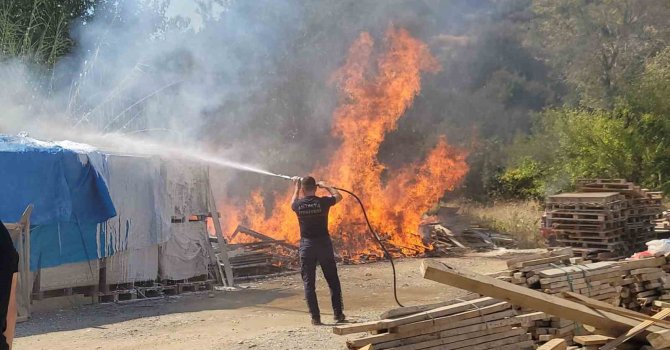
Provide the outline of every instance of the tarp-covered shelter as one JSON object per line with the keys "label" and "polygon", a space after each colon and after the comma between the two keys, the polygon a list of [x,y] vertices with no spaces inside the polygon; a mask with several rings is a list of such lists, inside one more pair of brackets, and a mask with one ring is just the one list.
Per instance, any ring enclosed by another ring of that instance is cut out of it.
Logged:
{"label": "tarp-covered shelter", "polygon": [[81,149],[67,148],[22,137],[0,136],[0,192],[3,198],[0,202],[0,219],[5,222],[16,222],[27,206],[33,204],[34,208],[31,218],[31,270],[97,259],[97,247],[96,243],[97,225],[115,216],[116,212],[100,169],[104,167],[103,155],[95,152],[85,152]]}
{"label": "tarp-covered shelter", "polygon": [[30,269],[34,272],[37,291],[65,288],[93,286],[155,280],[179,280],[208,274],[208,265],[213,259],[204,219],[209,213],[210,190],[207,169],[202,165],[180,161],[171,161],[152,156],[122,155],[97,150],[92,147],[68,142],[43,142],[29,138],[0,135],[0,192],[3,198],[0,202],[0,221],[16,222],[29,204],[34,204],[31,220]]}

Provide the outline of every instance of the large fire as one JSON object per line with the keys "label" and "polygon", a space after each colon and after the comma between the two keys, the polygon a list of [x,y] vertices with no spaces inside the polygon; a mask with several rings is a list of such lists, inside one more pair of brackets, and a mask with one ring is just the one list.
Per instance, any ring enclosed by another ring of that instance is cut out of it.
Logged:
{"label": "large fire", "polygon": [[[423,252],[426,248],[417,232],[423,213],[432,206],[445,191],[453,189],[468,171],[465,152],[449,146],[443,136],[423,160],[383,174],[386,168],[377,158],[380,146],[387,134],[397,128],[397,122],[420,92],[422,72],[435,73],[441,68],[430,53],[426,44],[413,37],[405,30],[391,27],[387,32],[381,48],[376,47],[371,35],[363,32],[350,48],[346,62],[331,78],[342,95],[340,105],[334,112],[332,134],[341,141],[339,148],[335,150],[328,164],[317,167],[311,174],[318,179],[324,179],[358,194],[365,204],[373,227],[392,245],[409,255]],[[227,199],[219,207],[223,216],[225,233],[231,233],[238,224],[243,224],[272,237],[294,243],[299,242],[299,231],[295,214],[290,209],[291,188],[285,193],[275,195],[275,203],[268,216],[260,190],[253,193],[245,204],[239,205]],[[357,203],[345,195],[345,200],[330,210],[330,232],[336,247],[342,255],[353,256],[364,254],[380,255],[381,251],[371,239]]]}

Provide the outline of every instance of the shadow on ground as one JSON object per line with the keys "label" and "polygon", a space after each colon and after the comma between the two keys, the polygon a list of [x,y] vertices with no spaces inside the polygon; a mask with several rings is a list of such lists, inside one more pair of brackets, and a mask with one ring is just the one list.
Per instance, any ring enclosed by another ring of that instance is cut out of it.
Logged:
{"label": "shadow on ground", "polygon": [[[296,292],[288,290],[274,288],[276,289],[248,289],[231,292],[213,292],[213,298],[207,292],[203,292],[149,300],[139,300],[131,302],[87,305],[72,309],[45,312],[33,314],[30,320],[17,325],[16,336],[18,338],[48,333],[89,328],[105,329],[107,325],[142,318],[153,317],[171,314],[218,310],[231,310],[253,306],[262,307],[275,300],[294,296]],[[301,310],[291,310],[297,312]]]}

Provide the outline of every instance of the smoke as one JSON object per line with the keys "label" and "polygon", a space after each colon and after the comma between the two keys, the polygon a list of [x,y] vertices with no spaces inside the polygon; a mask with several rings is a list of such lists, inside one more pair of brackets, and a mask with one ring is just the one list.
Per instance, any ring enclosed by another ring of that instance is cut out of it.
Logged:
{"label": "smoke", "polygon": [[[331,75],[343,63],[349,46],[363,30],[380,39],[389,25],[407,28],[412,35],[430,44],[445,69],[439,76],[427,78],[424,91],[395,134],[382,147],[384,162],[405,162],[417,159],[435,144],[439,135],[451,132],[450,139],[466,141],[473,120],[484,120],[480,115],[499,113],[500,104],[492,94],[474,90],[473,82],[484,79],[471,73],[478,67],[465,64],[480,53],[476,48],[483,24],[504,12],[495,0],[422,1],[406,0],[357,0],[335,1],[267,0],[141,1],[99,1],[89,9],[86,17],[70,27],[75,48],[51,70],[30,66],[14,61],[0,63],[0,132],[11,133],[26,131],[35,137],[54,139],[66,137],[96,143],[96,135],[110,133],[146,139],[150,142],[220,154],[234,161],[258,164],[279,173],[302,174],[328,157],[339,141],[330,135],[332,114],[338,101]],[[265,180],[228,172],[227,179],[242,184],[234,188],[241,193]]]}

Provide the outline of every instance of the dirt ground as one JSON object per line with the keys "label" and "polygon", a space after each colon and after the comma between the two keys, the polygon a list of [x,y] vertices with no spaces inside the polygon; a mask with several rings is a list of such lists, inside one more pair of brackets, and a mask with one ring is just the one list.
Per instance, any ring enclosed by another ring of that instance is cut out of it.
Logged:
{"label": "dirt ground", "polygon": [[[63,349],[207,349],[292,349],[345,349],[345,336],[333,335],[331,328],[332,315],[327,285],[319,272],[317,291],[325,326],[313,327],[307,314],[299,275],[286,276],[242,285],[244,289],[233,291],[200,292],[155,300],[136,301],[131,303],[89,305],[77,308],[38,313],[29,321],[18,325],[14,350]],[[391,270],[388,262],[340,267],[344,296],[345,312],[351,322],[378,319],[380,313],[394,307],[392,288]],[[397,262],[400,302],[412,305],[438,302],[464,295],[463,291],[422,279],[419,272],[420,259],[405,259]],[[505,259],[512,255],[504,253],[470,254],[460,257],[438,259],[447,263],[481,273],[500,271],[505,268]]]}

